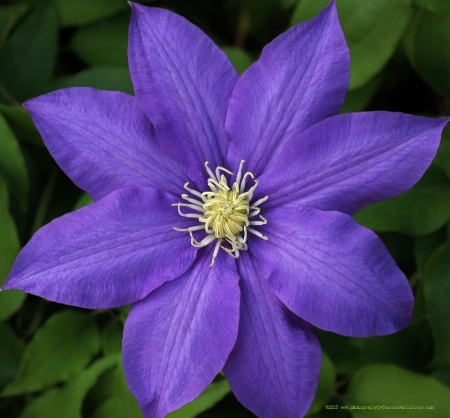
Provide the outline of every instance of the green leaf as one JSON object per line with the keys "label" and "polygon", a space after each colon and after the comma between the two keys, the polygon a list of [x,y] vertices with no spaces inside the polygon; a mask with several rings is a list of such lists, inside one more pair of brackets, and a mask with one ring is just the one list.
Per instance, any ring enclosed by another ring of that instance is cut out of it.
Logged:
{"label": "green leaf", "polygon": [[28,10],[28,6],[25,4],[8,4],[10,5],[0,6],[0,50],[3,45],[9,34],[24,13]]}
{"label": "green leaf", "polygon": [[87,193],[83,193],[76,203],[73,209],[74,210],[80,209],[81,208],[93,202],[93,199]]}
{"label": "green leaf", "polygon": [[75,1],[71,0],[54,0],[58,8],[60,18],[63,26],[83,25],[89,23],[111,16],[122,10],[127,9],[127,1],[123,0],[79,0]]}
{"label": "green leaf", "polygon": [[123,323],[119,321],[110,321],[105,327],[102,331],[101,336],[101,344],[103,352],[107,355],[118,353],[121,353],[123,332]]}
{"label": "green leaf", "polygon": [[[308,0],[298,0],[296,8],[292,16],[291,21],[291,25],[295,25],[295,24],[309,20],[317,16],[330,2],[326,0],[314,0],[316,1]],[[341,26],[343,17],[341,15],[340,18]]]}
{"label": "green leaf", "polygon": [[[418,371],[426,370],[432,354],[430,348],[432,345],[432,338],[429,324],[427,320],[422,320],[416,322],[399,332],[390,335],[379,337],[373,337],[361,340],[364,352],[364,356],[366,360],[366,364],[375,363],[391,363],[403,367]],[[414,346],[414,350],[409,349]]]}
{"label": "green leaf", "polygon": [[222,46],[222,49],[226,54],[234,66],[237,72],[241,74],[251,65],[253,61],[251,57],[247,52],[240,48],[228,46]]}
{"label": "green leaf", "polygon": [[414,293],[413,321],[413,322],[424,321],[428,321],[428,313],[426,308],[426,304],[423,289],[423,285],[421,280],[419,280],[418,284],[415,286]]}
{"label": "green leaf", "polygon": [[434,251],[445,242],[446,238],[445,230],[442,229],[432,234],[416,238],[414,244],[414,253],[417,266],[419,270],[423,272],[427,261]]}
{"label": "green leaf", "polygon": [[416,269],[414,261],[414,243],[412,239],[406,235],[394,232],[383,232],[378,234],[380,239],[382,240],[388,251],[402,271],[406,274],[412,274]]}
{"label": "green leaf", "polygon": [[307,416],[317,412],[321,410],[324,406],[330,400],[332,396],[334,391],[334,387],[336,379],[336,371],[334,366],[330,358],[323,351],[322,356],[322,363],[319,380],[318,386],[313,403],[312,404],[307,413]]}
{"label": "green leaf", "polygon": [[450,367],[450,302],[450,240],[433,253],[426,264],[423,276],[423,289],[428,309],[429,317],[435,341],[435,357],[433,363],[440,367]]}
{"label": "green leaf", "polygon": [[3,391],[2,396],[8,396],[42,390],[49,386],[69,379],[83,368],[99,350],[99,333],[96,324],[89,315],[77,311],[67,310],[53,315],[36,333],[32,341],[28,344],[21,362],[18,377]]}
{"label": "green leaf", "polygon": [[118,18],[85,28],[79,29],[73,38],[70,45],[72,50],[84,61],[89,64],[96,66],[120,66],[128,68],[127,52],[129,16]]}
{"label": "green leaf", "polygon": [[[414,373],[393,365],[373,365],[360,370],[351,381],[345,399],[347,408],[354,418],[384,418],[394,416],[398,418],[430,417],[437,418],[446,418],[450,409],[450,389],[432,377]],[[433,409],[417,409],[417,407],[430,407]],[[375,410],[374,406],[382,406]],[[388,408],[395,407],[394,411]]]}
{"label": "green leaf", "polygon": [[167,418],[192,418],[209,409],[226,396],[230,391],[230,390],[227,380],[220,380],[209,385],[203,393],[198,398],[179,409],[167,415]]}
{"label": "green leaf", "polygon": [[450,2],[447,0],[414,0],[414,3],[421,7],[433,12],[444,13],[450,13]]}
{"label": "green leaf", "polygon": [[133,95],[133,89],[128,69],[113,67],[94,67],[83,71],[71,77],[65,78],[58,80],[54,87],[55,88],[63,88],[76,86],[93,87],[98,89],[122,91]]}
{"label": "green leaf", "polygon": [[23,101],[44,92],[46,83],[49,81],[55,67],[57,47],[57,32],[56,15],[54,9],[50,5],[45,8],[41,7],[29,14],[27,18],[15,31],[0,51],[0,78],[3,91],[0,95],[11,104],[18,104]]}
{"label": "green leaf", "polygon": [[[20,249],[20,242],[14,222],[9,213],[8,208],[9,204],[8,199],[8,191],[5,183],[0,177],[0,267],[0,287],[6,281],[7,275]],[[18,310],[22,304],[26,295],[18,290],[7,290],[5,291],[0,291],[0,320],[4,320],[8,318]]]}
{"label": "green leaf", "polygon": [[122,363],[120,361],[116,368],[108,370],[100,376],[97,383],[91,390],[86,398],[84,405],[84,409],[88,411],[94,411],[92,418],[120,418],[124,417],[131,418],[143,418],[136,400],[131,393],[125,379]]}
{"label": "green leaf", "polygon": [[450,368],[446,368],[442,369],[439,369],[433,372],[432,376],[446,385],[446,386],[450,387]]}
{"label": "green leaf", "polygon": [[418,183],[410,190],[395,198],[370,205],[363,209],[355,215],[355,219],[365,226],[376,231],[382,231],[400,232],[408,235],[417,236],[429,234],[441,228],[450,218],[450,182],[441,168],[433,164]]}
{"label": "green leaf", "polygon": [[344,103],[339,113],[347,113],[356,112],[360,111],[365,110],[370,103],[373,97],[378,90],[382,82],[382,77],[376,76],[365,85],[347,92]]}
{"label": "green leaf", "polygon": [[324,352],[329,356],[335,367],[338,374],[346,375],[354,373],[359,368],[366,364],[366,360],[364,354],[364,348],[361,339],[352,338],[320,330],[316,330],[319,340]]}
{"label": "green leaf", "polygon": [[127,395],[120,394],[113,398],[109,398],[98,407],[91,418],[142,418],[142,414],[140,409],[136,401],[131,394]]}
{"label": "green leaf", "polygon": [[448,128],[443,129],[441,142],[436,156],[436,161],[445,172],[448,178],[450,179],[450,128],[446,127]]}
{"label": "green leaf", "polygon": [[280,0],[281,7],[287,9],[291,7],[294,7],[298,1],[299,0]]}
{"label": "green leaf", "polygon": [[[385,65],[393,54],[407,26],[411,16],[410,0],[373,0],[369,1],[353,0],[337,0],[340,21],[350,50],[351,62],[350,89],[361,87],[377,74]],[[330,2],[327,0],[300,0],[292,18],[292,25],[312,18]]]}
{"label": "green leaf", "polygon": [[122,322],[124,324],[129,314],[132,305],[128,305],[118,308],[118,311],[120,319]]}
{"label": "green leaf", "polygon": [[28,112],[25,108],[17,106],[0,105],[0,110],[18,139],[38,147],[44,147],[43,142]]}
{"label": "green leaf", "polygon": [[[108,370],[102,377],[103,381],[99,380],[99,384],[108,390],[108,394],[104,393],[105,398],[94,411],[92,418],[121,418],[125,417],[130,418],[142,418],[142,414],[136,400],[131,393],[126,383],[122,365],[119,365],[118,367],[112,370]],[[99,397],[98,387],[96,396]]]}
{"label": "green leaf", "polygon": [[83,400],[90,388],[94,386],[100,375],[108,369],[117,365],[120,360],[120,356],[110,356],[97,361],[87,369],[78,374],[68,382],[61,388],[50,389],[38,397],[33,399],[25,408],[19,418],[35,418],[39,417],[46,418],[83,418],[81,413]]}
{"label": "green leaf", "polygon": [[13,330],[8,323],[0,322],[0,333],[2,342],[0,345],[0,388],[5,386],[8,383],[14,379],[18,371],[20,361],[24,348],[23,342],[18,338]]}
{"label": "green leaf", "polygon": [[[333,333],[321,331],[316,331],[323,349],[330,357],[336,369],[339,374],[348,375],[352,374],[362,367],[370,365],[372,363],[393,363],[403,367],[421,371],[427,367],[432,355],[429,348],[432,344],[432,338],[430,328],[427,320],[423,320],[417,322],[397,333],[385,336],[365,338],[352,338],[338,335]],[[409,349],[414,346],[414,350]]]}
{"label": "green leaf", "polygon": [[8,125],[4,117],[0,113],[0,174],[6,181],[10,188],[20,201],[23,208],[26,208],[28,187],[29,187],[28,178],[25,162],[23,157],[17,140]]}
{"label": "green leaf", "polygon": [[450,95],[450,14],[436,13],[422,10],[415,14],[413,21],[405,35],[403,45],[407,56],[411,64],[422,78],[440,95]]}
{"label": "green leaf", "polygon": [[23,303],[26,297],[26,294],[18,290],[4,290],[0,292],[0,320],[4,320],[7,319],[19,310]]}

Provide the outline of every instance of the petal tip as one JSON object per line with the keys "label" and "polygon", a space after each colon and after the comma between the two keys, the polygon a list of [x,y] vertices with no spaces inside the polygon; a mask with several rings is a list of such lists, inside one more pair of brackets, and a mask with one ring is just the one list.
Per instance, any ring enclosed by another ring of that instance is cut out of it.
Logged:
{"label": "petal tip", "polygon": [[36,106],[35,107],[35,103],[37,99],[38,98],[33,98],[28,100],[23,103],[22,102],[22,107],[26,109],[27,111],[31,113],[32,111]]}
{"label": "petal tip", "polygon": [[437,119],[440,121],[440,125],[442,125],[443,130],[450,121],[450,116],[446,116],[448,117],[442,117]]}
{"label": "petal tip", "polygon": [[137,17],[139,18],[150,15],[151,13],[162,12],[173,13],[168,10],[156,7],[146,6],[132,1],[128,1],[132,11],[132,15]]}
{"label": "petal tip", "polygon": [[323,9],[320,12],[318,16],[319,17],[327,15],[330,15],[338,18],[338,11],[337,7],[336,0],[331,0],[327,6]]}
{"label": "petal tip", "polygon": [[9,290],[12,288],[6,284],[8,283],[4,283],[2,287],[0,287],[0,292],[5,290]]}
{"label": "petal tip", "polygon": [[13,276],[15,276],[14,271],[16,266],[15,262],[11,270],[8,275],[7,279],[4,284],[0,287],[0,291],[15,289],[18,290],[23,290],[18,284],[17,282],[21,279]]}
{"label": "petal tip", "polygon": [[145,7],[140,4],[130,1],[128,1],[128,3],[133,13],[138,13],[143,11],[144,8]]}

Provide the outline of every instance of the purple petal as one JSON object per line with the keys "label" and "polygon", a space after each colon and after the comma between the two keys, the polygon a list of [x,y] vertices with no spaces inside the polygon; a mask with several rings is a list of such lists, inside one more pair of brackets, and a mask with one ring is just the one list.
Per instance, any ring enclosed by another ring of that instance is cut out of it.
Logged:
{"label": "purple petal", "polygon": [[359,225],[348,215],[337,212],[324,212],[315,208],[299,207],[274,209],[267,214],[268,224],[261,229],[270,238],[267,242],[257,239],[251,241],[251,250],[260,263],[261,269],[271,288],[284,304],[293,312],[308,322],[322,329],[345,335],[363,337],[390,334],[400,330],[410,324],[413,304],[412,291],[405,276],[396,265],[379,238],[371,231]]}
{"label": "purple petal", "polygon": [[71,88],[50,93],[28,101],[24,105],[29,112],[47,147],[58,164],[74,182],[78,186],[89,193],[96,200],[121,187],[128,186],[149,186],[158,188],[167,192],[179,195],[186,180],[183,167],[162,153],[156,140],[154,129],[135,98],[124,93],[108,91],[101,91],[89,88]]}
{"label": "purple petal", "polygon": [[314,126],[288,142],[269,168],[259,179],[261,193],[268,194],[269,198],[266,207],[274,207],[282,205],[304,205],[326,210],[336,210],[353,214],[366,205],[381,200],[393,197],[412,187],[421,177],[432,161],[439,145],[441,132],[449,119],[431,119],[398,113],[380,112],[346,114],[330,118]]}
{"label": "purple petal", "polygon": [[241,304],[239,330],[237,341],[224,369],[231,388],[240,402],[259,417],[303,417],[314,398],[321,366],[321,348],[309,325],[294,315],[271,293],[258,266],[259,261],[250,255],[244,254],[238,259],[241,293]]}
{"label": "purple petal", "polygon": [[20,253],[3,288],[7,289],[14,288],[57,302],[87,308],[110,308],[125,305],[141,299],[164,282],[176,278],[185,272],[193,262],[196,252],[184,234],[173,230],[173,226],[182,227],[190,226],[178,214],[176,208],[171,208],[172,199],[167,195],[149,188],[123,188],[84,208],[56,219],[38,231]]}
{"label": "purple petal", "polygon": [[136,96],[155,126],[163,150],[176,159],[187,164],[195,181],[202,174],[204,161],[209,161],[212,166],[223,165],[228,142],[224,129],[225,116],[230,95],[238,76],[225,54],[198,28],[183,18],[167,10],[145,7],[132,2],[133,13],[129,33],[129,65]]}
{"label": "purple petal", "polygon": [[223,367],[236,340],[239,320],[239,294],[238,277],[233,259],[222,251],[218,254],[213,267],[209,267],[212,255],[211,248],[199,251],[197,261],[183,276],[163,285],[143,300],[134,305],[125,324],[123,343],[123,356],[125,372],[129,386],[138,401],[145,418],[153,418],[162,417],[197,397],[211,382]]}
{"label": "purple petal", "polygon": [[336,6],[333,1],[318,17],[310,21],[297,25],[281,35],[265,47],[258,62],[252,65],[242,76],[237,83],[232,95],[226,121],[226,128],[232,139],[228,156],[232,167],[238,166],[240,160],[245,159],[247,169],[258,176],[287,140],[314,124],[330,116],[337,114],[343,103],[348,86],[350,62],[348,49],[338,19]]}

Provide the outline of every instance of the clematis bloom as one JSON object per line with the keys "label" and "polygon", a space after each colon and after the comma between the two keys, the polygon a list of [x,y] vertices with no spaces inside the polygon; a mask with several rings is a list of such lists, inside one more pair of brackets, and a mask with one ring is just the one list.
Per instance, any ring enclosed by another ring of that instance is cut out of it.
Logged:
{"label": "clematis bloom", "polygon": [[198,28],[170,11],[133,4],[129,36],[129,62],[135,95],[84,88],[63,89],[28,101],[25,105],[52,156],[74,183],[93,197],[94,203],[59,218],[40,229],[20,253],[3,289],[19,289],[56,302],[87,308],[113,308],[132,303],[123,338],[123,359],[127,381],[146,418],[163,416],[197,397],[222,369],[239,402],[260,417],[299,417],[305,414],[314,397],[320,369],[321,349],[310,325],[349,336],[364,337],[394,333],[410,324],[413,298],[408,282],[376,235],[353,220],[351,215],[367,204],[398,195],[417,183],[435,156],[445,120],[382,112],[338,115],[349,83],[349,55],[333,1],[317,18],[289,29],[264,48],[260,58],[240,78],[223,52]]}

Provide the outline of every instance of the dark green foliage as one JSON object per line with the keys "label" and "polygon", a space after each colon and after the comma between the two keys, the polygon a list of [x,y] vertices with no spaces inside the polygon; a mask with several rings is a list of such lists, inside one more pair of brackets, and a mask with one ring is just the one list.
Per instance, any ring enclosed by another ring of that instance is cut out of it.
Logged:
{"label": "dark green foliage", "polygon": [[[413,325],[394,336],[354,339],[317,331],[324,350],[323,367],[316,398],[309,412],[310,417],[449,417],[450,411],[450,132],[447,127],[436,159],[421,181],[409,191],[394,199],[372,205],[355,216],[358,221],[380,233],[397,262],[409,277],[416,299]],[[0,284],[4,282],[18,251],[38,228],[57,216],[90,203],[91,199],[75,187],[55,165],[21,103],[39,94],[68,86],[86,86],[134,93],[127,66],[127,29],[131,10],[125,0],[9,0],[0,4]],[[135,400],[127,389],[120,358],[122,331],[128,308],[106,311],[84,311],[54,304],[14,291],[1,291],[0,296],[0,416],[26,418],[137,418],[141,416]],[[352,57],[351,86],[342,112],[386,109],[435,117],[450,115],[450,1],[443,0],[337,0],[340,17]],[[315,16],[329,0],[189,0],[139,1],[174,10],[197,24],[223,48],[241,74],[258,57],[263,46],[291,25]],[[170,416],[174,418],[205,417],[252,417],[233,397],[223,376],[219,376],[201,397]],[[427,410],[351,409],[354,405],[417,405],[434,407]]]}

